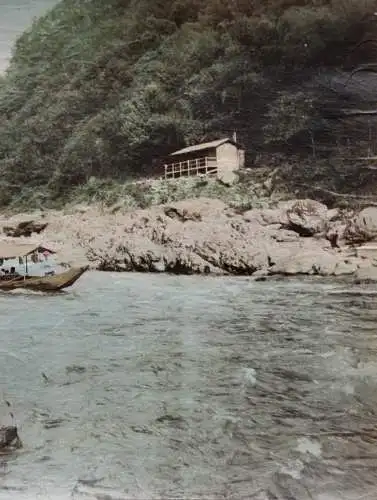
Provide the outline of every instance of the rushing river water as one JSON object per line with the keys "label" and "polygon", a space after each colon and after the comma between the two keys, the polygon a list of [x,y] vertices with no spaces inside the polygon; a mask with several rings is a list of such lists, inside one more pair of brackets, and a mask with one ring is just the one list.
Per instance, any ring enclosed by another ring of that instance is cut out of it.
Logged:
{"label": "rushing river water", "polygon": [[185,277],[154,275],[89,273],[67,293],[53,296],[28,294],[0,295],[2,423],[12,422],[5,401],[9,401],[25,447],[9,456],[2,456],[3,466],[0,470],[0,499],[173,499],[348,500],[377,498],[376,420],[377,402],[377,296],[374,289],[312,281],[253,282],[249,279]]}

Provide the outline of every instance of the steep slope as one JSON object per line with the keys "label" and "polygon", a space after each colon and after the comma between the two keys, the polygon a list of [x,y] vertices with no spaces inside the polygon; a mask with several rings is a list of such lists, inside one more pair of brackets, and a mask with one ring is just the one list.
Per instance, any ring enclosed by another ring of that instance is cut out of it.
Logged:
{"label": "steep slope", "polygon": [[[162,0],[64,0],[38,21],[17,40],[8,74],[0,86],[0,204],[18,203],[27,198],[45,204],[64,195],[75,186],[85,183],[93,176],[123,180],[156,172],[159,159],[172,150],[187,143],[237,131],[249,152],[249,161],[271,162],[271,158],[297,158],[301,164],[314,163],[325,178],[329,171],[320,164],[323,159],[344,157],[344,144],[357,143],[357,148],[347,149],[348,158],[364,151],[372,137],[365,132],[375,125],[364,120],[355,128],[355,121],[345,120],[340,110],[351,98],[353,107],[361,101],[373,101],[376,85],[369,75],[369,97],[355,75],[353,86],[343,86],[347,72],[357,63],[374,59],[373,44],[365,44],[350,58],[350,50],[360,41],[374,34],[374,1],[344,0],[275,0],[270,2],[243,0],[173,0],[167,4]],[[348,184],[334,175],[334,189]]]}

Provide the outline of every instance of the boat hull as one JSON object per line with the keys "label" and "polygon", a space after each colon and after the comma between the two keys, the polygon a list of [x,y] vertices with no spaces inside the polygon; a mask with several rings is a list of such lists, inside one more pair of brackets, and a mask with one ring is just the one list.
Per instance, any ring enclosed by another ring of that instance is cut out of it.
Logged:
{"label": "boat hull", "polygon": [[62,273],[51,276],[18,277],[10,280],[0,280],[0,291],[8,291],[18,289],[27,289],[35,291],[50,292],[59,291],[71,286],[87,271],[89,266],[84,266],[82,267],[73,267]]}

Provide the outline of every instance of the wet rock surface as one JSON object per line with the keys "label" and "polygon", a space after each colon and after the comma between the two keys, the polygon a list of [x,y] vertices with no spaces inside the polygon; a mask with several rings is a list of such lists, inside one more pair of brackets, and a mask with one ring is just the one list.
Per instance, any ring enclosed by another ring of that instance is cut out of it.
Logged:
{"label": "wet rock surface", "polygon": [[[59,251],[60,258],[63,263],[81,265],[89,262],[93,269],[112,271],[165,272],[179,274],[220,274],[267,276],[272,275],[310,275],[331,276],[354,275],[361,279],[375,276],[373,255],[361,256],[353,249],[377,238],[377,208],[369,207],[357,213],[327,208],[324,204],[308,199],[284,201],[265,209],[258,208],[239,213],[218,199],[198,198],[123,213],[92,207],[78,206],[64,212],[51,212],[32,214],[35,227],[42,227],[41,234],[16,238],[46,244]],[[20,227],[27,214],[20,214],[10,219],[3,218],[0,223],[4,227]],[[28,225],[31,218],[28,213]]]}

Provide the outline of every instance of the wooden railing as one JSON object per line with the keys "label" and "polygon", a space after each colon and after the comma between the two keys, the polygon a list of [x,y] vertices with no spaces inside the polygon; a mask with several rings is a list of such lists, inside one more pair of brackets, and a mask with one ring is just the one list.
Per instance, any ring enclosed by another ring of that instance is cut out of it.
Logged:
{"label": "wooden railing", "polygon": [[203,157],[196,159],[188,160],[169,164],[165,164],[165,179],[170,179],[174,178],[204,175],[206,176],[213,175],[217,175],[217,166],[216,157]]}

